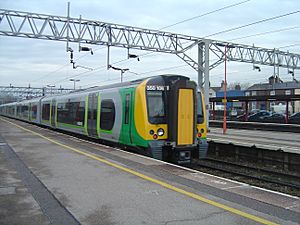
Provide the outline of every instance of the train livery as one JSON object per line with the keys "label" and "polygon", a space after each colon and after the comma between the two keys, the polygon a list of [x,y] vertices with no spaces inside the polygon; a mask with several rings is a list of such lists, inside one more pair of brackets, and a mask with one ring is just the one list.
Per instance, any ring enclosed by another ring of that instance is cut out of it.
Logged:
{"label": "train livery", "polygon": [[197,91],[196,82],[190,81],[188,77],[176,75],[160,75],[158,76],[117,84],[77,91],[64,95],[48,96],[19,102],[0,105],[0,115],[11,117],[54,128],[84,135],[127,148],[133,148],[139,152],[157,159],[179,163],[190,163],[192,156],[205,157],[207,151],[205,107],[202,94]]}

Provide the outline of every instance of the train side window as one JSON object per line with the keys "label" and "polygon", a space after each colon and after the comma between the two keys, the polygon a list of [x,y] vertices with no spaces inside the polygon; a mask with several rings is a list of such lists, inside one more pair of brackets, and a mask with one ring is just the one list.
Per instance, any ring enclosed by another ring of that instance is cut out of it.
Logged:
{"label": "train side window", "polygon": [[130,98],[130,94],[126,94],[125,109],[125,116],[124,123],[127,124],[129,123],[129,110]]}
{"label": "train side window", "polygon": [[37,106],[35,103],[33,106],[32,104],[31,111],[31,117],[34,121],[37,117]]}
{"label": "train side window", "polygon": [[58,103],[57,106],[57,122],[64,123],[68,123],[69,125],[69,121],[70,117],[68,116],[69,114],[69,109],[67,108],[65,103]]}
{"label": "train side window", "polygon": [[50,116],[50,103],[46,103],[48,104],[43,104],[42,107],[42,120],[49,120]]}
{"label": "train side window", "polygon": [[23,118],[27,118],[29,114],[29,109],[28,105],[22,105],[21,108],[21,117]]}
{"label": "train side window", "polygon": [[80,101],[80,102],[73,103],[75,104],[73,110],[74,108],[76,109],[75,114],[75,118],[74,120],[76,125],[80,125],[84,126],[84,122],[85,108],[85,103],[84,101]]}
{"label": "train side window", "polygon": [[106,100],[102,100],[101,103],[100,121],[100,128],[104,130],[112,130],[115,120],[115,107],[114,102],[110,99]]}
{"label": "train side window", "polygon": [[57,106],[57,121],[61,123],[69,124],[73,125],[82,126],[84,125],[85,102],[69,102],[71,101],[63,103],[58,103]]}
{"label": "train side window", "polygon": [[21,115],[21,105],[17,105],[17,116],[20,117]]}
{"label": "train side window", "polygon": [[203,123],[204,119],[203,110],[202,103],[203,105],[201,93],[199,91],[197,94],[197,122],[198,124]]}

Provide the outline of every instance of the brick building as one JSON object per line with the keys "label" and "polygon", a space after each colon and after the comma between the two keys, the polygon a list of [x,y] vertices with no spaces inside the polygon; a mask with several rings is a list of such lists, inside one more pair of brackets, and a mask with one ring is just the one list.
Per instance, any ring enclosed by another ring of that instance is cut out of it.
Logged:
{"label": "brick building", "polygon": [[[272,96],[285,95],[295,95],[300,94],[300,83],[296,80],[289,82],[282,82],[279,77],[277,77],[271,76],[268,83],[265,83],[255,84],[248,88],[245,92],[245,96],[269,96],[269,99],[272,99]],[[251,102],[249,109],[251,110],[256,109],[274,111],[275,108],[279,108],[280,105],[284,109],[286,105],[286,102],[274,101],[259,101],[257,102]],[[300,101],[290,101],[289,104],[289,113],[300,112]]]}

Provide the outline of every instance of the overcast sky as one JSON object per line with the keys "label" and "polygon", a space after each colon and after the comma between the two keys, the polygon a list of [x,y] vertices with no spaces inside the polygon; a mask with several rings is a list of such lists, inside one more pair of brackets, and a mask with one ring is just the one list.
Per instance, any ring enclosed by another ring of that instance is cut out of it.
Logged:
{"label": "overcast sky", "polygon": [[[21,86],[42,87],[50,84],[67,88],[73,87],[73,83],[68,80],[73,77],[81,80],[76,85],[84,88],[90,86],[119,82],[121,72],[105,69],[107,48],[99,46],[92,46],[95,55],[75,51],[74,56],[78,65],[93,68],[104,68],[92,71],[81,68],[73,69],[69,61],[69,53],[66,53],[66,44],[62,42],[0,36],[0,86]],[[71,17],[81,18],[146,28],[157,29],[242,1],[242,0],[229,1],[213,0],[154,0],[150,1],[118,0],[71,0]],[[202,37],[224,30],[272,17],[300,10],[300,0],[252,0],[243,4],[164,29],[176,33]],[[214,40],[228,41],[234,39],[233,42],[269,48],[278,48],[282,50],[300,54],[300,12],[289,16],[226,33],[209,37]],[[157,53],[139,57],[140,61],[133,59],[127,60],[127,50],[120,48],[112,48],[110,56],[111,65],[122,68],[129,68],[133,73],[124,73],[124,80],[132,80],[144,77],[167,73],[186,75],[197,81],[197,73],[175,55]],[[54,15],[66,16],[67,1],[57,0],[0,0],[0,8]],[[261,83],[266,82],[268,77],[273,75],[273,67],[261,66],[262,72],[254,71],[252,64],[228,62],[228,83],[238,82],[243,83]],[[210,71],[210,79],[213,86],[218,86],[224,78],[224,64],[222,64]],[[287,73],[287,69],[280,69],[280,78],[285,81],[292,81],[292,76]],[[132,50],[132,53],[140,55],[147,52]],[[300,81],[300,71],[296,71],[295,76]],[[78,44],[70,44],[73,49],[78,49]],[[251,37],[236,39],[244,36],[255,35]],[[263,35],[257,35],[269,31],[270,33]],[[123,59],[123,63],[115,63]],[[290,45],[294,46],[282,48]]]}

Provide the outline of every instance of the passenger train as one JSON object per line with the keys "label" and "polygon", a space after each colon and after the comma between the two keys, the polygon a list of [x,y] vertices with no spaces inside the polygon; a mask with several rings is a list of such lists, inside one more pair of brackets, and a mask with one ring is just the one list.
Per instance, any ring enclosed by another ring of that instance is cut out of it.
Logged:
{"label": "passenger train", "polygon": [[139,152],[157,159],[178,163],[190,163],[192,156],[205,157],[207,151],[205,107],[202,94],[198,92],[196,84],[187,77],[178,75],[161,75],[153,77],[117,84],[91,88],[72,92],[68,94],[44,97],[12,103],[0,105],[0,111],[2,115],[57,129],[84,135],[127,148],[133,148]]}

